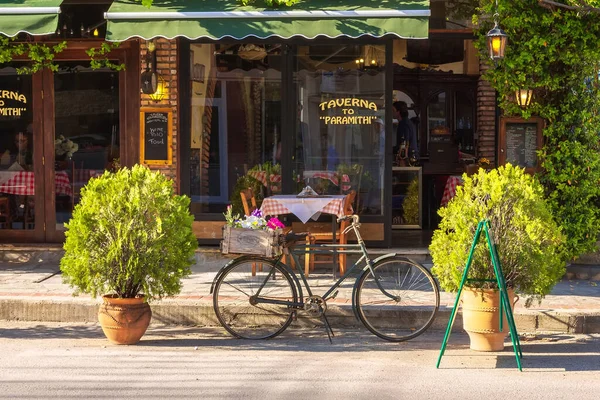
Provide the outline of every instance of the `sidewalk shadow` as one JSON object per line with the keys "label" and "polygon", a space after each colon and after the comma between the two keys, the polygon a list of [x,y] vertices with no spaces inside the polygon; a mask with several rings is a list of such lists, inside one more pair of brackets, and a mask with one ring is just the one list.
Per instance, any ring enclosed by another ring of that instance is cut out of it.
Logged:
{"label": "sidewalk shadow", "polygon": [[[441,342],[439,331],[427,332],[412,340],[400,343],[386,341],[375,336],[366,330],[352,329],[334,330],[335,335],[330,343],[324,329],[308,329],[288,330],[275,338],[263,340],[249,340],[234,338],[221,328],[195,327],[182,327],[182,330],[163,332],[159,329],[154,329],[151,334],[143,337],[143,345],[161,347],[200,347],[229,348],[243,350],[295,352],[301,351],[314,352],[355,352],[378,351],[410,351],[439,350]],[[465,338],[455,340],[465,346],[469,340]],[[187,338],[181,338],[182,335],[191,336]],[[203,335],[200,337],[192,337],[195,335]],[[169,332],[174,337],[168,337]]]}
{"label": "sidewalk shadow", "polygon": [[83,324],[60,326],[54,326],[43,323],[36,324],[38,325],[31,326],[4,328],[0,328],[0,337],[7,339],[20,339],[18,340],[29,339],[33,340],[40,339],[93,339],[105,337],[99,325],[97,324]]}
{"label": "sidewalk shadow", "polygon": [[[180,348],[190,347],[241,350],[296,352],[327,352],[406,351],[440,350],[441,338],[439,331],[427,332],[412,340],[400,343],[385,341],[373,335],[365,329],[346,328],[335,329],[331,344],[324,329],[291,328],[274,339],[264,340],[247,340],[234,338],[221,327],[167,326],[151,325],[146,333],[135,347]],[[0,328],[0,338],[20,340],[61,339],[98,339],[107,345],[112,346],[107,340],[100,326],[96,323],[66,325],[58,323],[33,323],[9,328]],[[453,335],[454,346],[468,347],[466,335]]]}
{"label": "sidewalk shadow", "polygon": [[[600,338],[596,336],[586,336],[574,341],[571,337],[564,335],[544,335],[538,340],[530,342],[521,342],[521,348],[523,355],[521,362],[524,370],[545,372],[554,369],[558,372],[573,371],[596,371],[600,370]],[[498,356],[497,363],[497,368],[515,368],[516,362],[512,346],[507,346],[507,351],[503,354]]]}

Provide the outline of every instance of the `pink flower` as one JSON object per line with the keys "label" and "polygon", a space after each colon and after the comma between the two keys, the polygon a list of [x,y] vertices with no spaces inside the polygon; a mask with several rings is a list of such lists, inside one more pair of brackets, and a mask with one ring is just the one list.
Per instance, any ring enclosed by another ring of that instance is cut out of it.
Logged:
{"label": "pink flower", "polygon": [[270,219],[269,220],[267,224],[268,228],[275,230],[279,228],[284,228],[285,226],[282,222],[277,219],[279,218],[274,217]]}

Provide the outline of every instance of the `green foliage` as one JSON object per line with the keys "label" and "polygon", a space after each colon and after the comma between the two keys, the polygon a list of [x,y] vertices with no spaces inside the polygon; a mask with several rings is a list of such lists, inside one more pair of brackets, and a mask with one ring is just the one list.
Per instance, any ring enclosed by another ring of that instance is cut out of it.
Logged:
{"label": "green foliage", "polygon": [[103,42],[99,48],[90,48],[86,50],[86,54],[90,57],[91,63],[91,68],[94,69],[108,68],[112,69],[116,71],[120,71],[125,69],[125,63],[119,64],[115,63],[110,60],[107,55],[113,50],[120,46],[120,42]]}
{"label": "green foliage", "polygon": [[248,188],[252,189],[255,196],[257,202],[257,206],[260,208],[263,198],[261,191],[262,187],[262,183],[252,177],[248,175],[243,175],[238,178],[232,192],[230,201],[232,208],[232,212],[235,214],[244,215],[244,211],[241,199],[240,192]]}
{"label": "green foliage", "polygon": [[55,45],[51,45],[35,42],[17,42],[15,38],[8,38],[0,35],[0,64],[11,62],[15,57],[25,55],[28,62],[26,66],[17,68],[17,74],[33,74],[45,68],[48,68],[53,71],[57,71],[58,67],[54,62],[55,56],[65,50],[67,46],[66,40]]}
{"label": "green foliage", "polygon": [[408,225],[419,225],[419,182],[418,178],[414,178],[410,183],[408,187],[407,192],[402,205],[403,209],[404,223]]}
{"label": "green foliage", "polygon": [[[494,66],[487,56],[482,57],[492,66],[484,76],[498,92],[501,107],[506,115],[515,115],[527,118],[535,114],[547,120],[547,126],[544,130],[545,144],[539,155],[543,171],[539,177],[546,190],[551,208],[567,237],[566,250],[571,258],[593,250],[600,230],[600,149],[598,132],[600,132],[600,84],[599,80],[600,54],[598,43],[600,36],[599,9],[595,12],[584,12],[585,4],[580,1],[562,1],[566,6],[577,6],[573,11],[563,7],[551,10],[543,6],[536,0],[503,0],[498,3],[499,24],[509,36],[505,57]],[[475,17],[474,21],[479,23],[477,47],[486,55],[485,35],[492,25],[490,17],[496,9],[495,0],[482,0],[479,11],[484,17]],[[526,109],[519,108],[514,101],[514,93],[517,88],[529,88],[535,90],[531,106]],[[586,1],[589,6],[599,6],[600,0]]]}
{"label": "green foliage", "polygon": [[[564,275],[566,256],[561,250],[565,240],[564,236],[553,218],[544,196],[543,188],[536,178],[525,173],[523,169],[508,164],[488,172],[483,169],[470,177],[463,174],[464,184],[457,188],[456,196],[449,202],[448,206],[440,209],[439,214],[442,218],[439,227],[435,232],[429,249],[433,260],[432,272],[438,277],[441,287],[449,292],[458,290],[477,226],[480,221],[486,219],[490,221],[491,231],[497,244],[497,251],[508,286],[529,297],[527,305],[535,298],[540,299],[550,292],[552,288]],[[474,279],[495,279],[487,242],[482,238],[476,248],[468,277]],[[497,288],[495,282],[475,282],[468,285],[483,288]]]}
{"label": "green foliage", "polygon": [[189,197],[174,195],[173,182],[159,172],[153,172],[145,167],[137,165],[130,169],[124,167],[115,173],[105,172],[102,176],[92,179],[82,190],[80,203],[75,207],[72,218],[66,226],[65,254],[60,263],[64,281],[75,288],[77,292],[89,293],[94,297],[98,294],[115,294],[122,298],[132,298],[142,293],[150,300],[180,293],[181,279],[191,274],[190,265],[194,263],[194,251],[197,246],[197,241],[192,231],[193,218],[188,211],[190,202]]}

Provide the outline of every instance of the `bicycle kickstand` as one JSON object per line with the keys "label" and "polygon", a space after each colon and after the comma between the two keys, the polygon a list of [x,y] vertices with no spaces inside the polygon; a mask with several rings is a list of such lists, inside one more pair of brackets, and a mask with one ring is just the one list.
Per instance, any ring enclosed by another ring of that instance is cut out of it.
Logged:
{"label": "bicycle kickstand", "polygon": [[323,318],[325,328],[327,333],[330,344],[332,344],[332,337],[335,336],[331,327],[325,314],[323,312],[322,316],[322,320]]}

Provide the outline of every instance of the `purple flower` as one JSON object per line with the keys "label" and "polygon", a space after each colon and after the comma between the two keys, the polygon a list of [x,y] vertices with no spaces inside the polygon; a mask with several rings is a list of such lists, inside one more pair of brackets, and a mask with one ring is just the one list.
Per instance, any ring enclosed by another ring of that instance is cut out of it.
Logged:
{"label": "purple flower", "polygon": [[258,217],[258,218],[262,218],[262,211],[261,213],[260,209],[255,209],[255,210],[251,212],[251,216]]}

